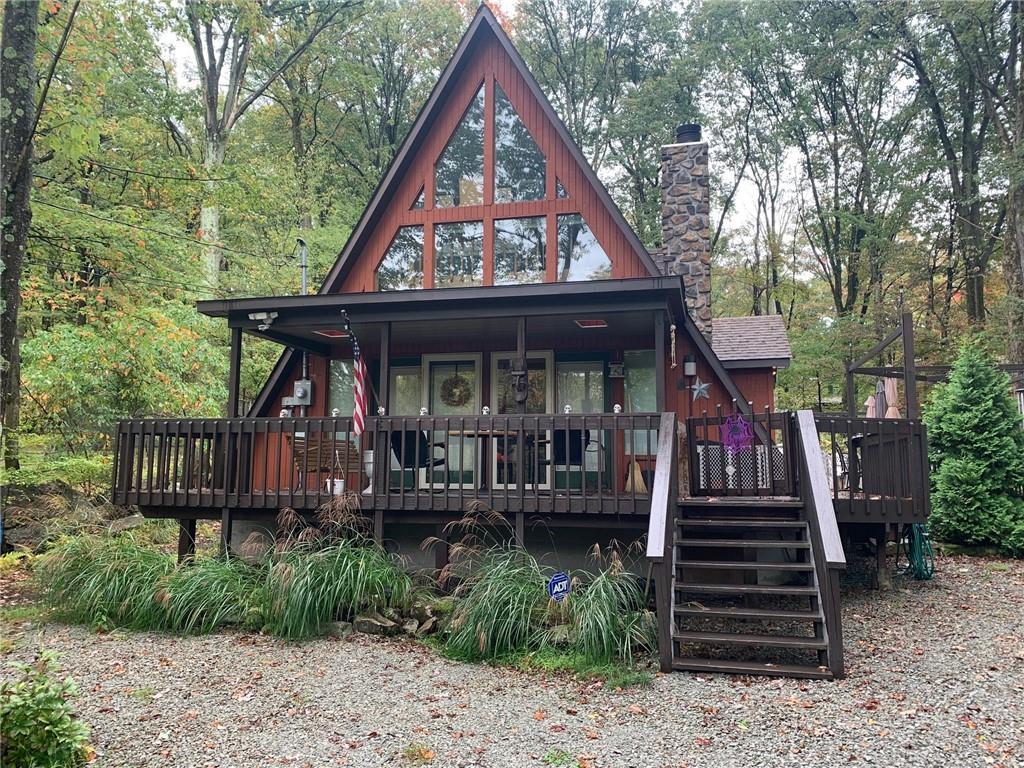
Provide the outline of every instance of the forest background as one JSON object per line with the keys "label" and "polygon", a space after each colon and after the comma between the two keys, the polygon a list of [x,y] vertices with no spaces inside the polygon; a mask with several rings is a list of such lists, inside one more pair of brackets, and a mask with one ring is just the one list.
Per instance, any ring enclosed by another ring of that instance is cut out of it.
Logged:
{"label": "forest background", "polygon": [[[309,243],[314,288],[333,262],[476,8],[471,0],[234,0],[230,2],[137,0],[17,0],[4,5],[0,116],[3,130],[3,401],[5,466],[31,481],[103,482],[109,475],[110,432],[119,417],[220,415],[226,402],[227,328],[196,313],[193,302],[204,297],[299,293],[297,236]],[[949,363],[964,339],[987,347],[1003,362],[1024,363],[1024,55],[1018,2],[667,2],[663,0],[519,0],[495,8],[556,109],[643,241],[655,249],[660,240],[659,151],[679,123],[700,122],[712,153],[715,315],[781,314],[789,330],[796,359],[779,377],[778,407],[841,407],[844,363],[895,328],[902,311],[913,312],[919,362]],[[256,340],[244,346],[242,399],[253,399],[280,349]]]}

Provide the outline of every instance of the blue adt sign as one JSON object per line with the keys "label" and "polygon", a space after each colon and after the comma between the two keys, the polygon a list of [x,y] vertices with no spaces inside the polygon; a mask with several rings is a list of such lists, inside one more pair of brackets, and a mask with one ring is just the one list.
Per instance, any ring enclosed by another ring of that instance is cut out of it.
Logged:
{"label": "blue adt sign", "polygon": [[549,581],[547,588],[549,596],[557,602],[563,601],[569,594],[571,590],[571,583],[568,574],[562,572],[558,572],[553,575]]}

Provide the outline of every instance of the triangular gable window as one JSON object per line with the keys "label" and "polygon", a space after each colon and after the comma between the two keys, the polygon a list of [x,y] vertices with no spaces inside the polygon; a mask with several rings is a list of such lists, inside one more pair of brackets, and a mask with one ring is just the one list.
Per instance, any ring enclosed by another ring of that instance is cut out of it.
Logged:
{"label": "triangular gable window", "polygon": [[425,192],[423,187],[421,187],[418,193],[412,206],[411,205],[411,210],[421,210],[424,208],[425,200]]}
{"label": "triangular gable window", "polygon": [[400,227],[377,270],[377,291],[388,291],[416,289],[423,287],[423,268],[424,230],[423,226],[405,226]]}
{"label": "triangular gable window", "polygon": [[501,87],[495,82],[494,128],[495,144],[495,203],[541,200],[545,198],[545,158]]}
{"label": "triangular gable window", "polygon": [[557,281],[562,282],[608,279],[612,276],[612,266],[610,260],[580,213],[557,216],[558,259],[557,268]]}
{"label": "triangular gable window", "polygon": [[482,85],[472,100],[435,167],[435,182],[434,205],[439,208],[483,204],[484,152],[484,90]]}

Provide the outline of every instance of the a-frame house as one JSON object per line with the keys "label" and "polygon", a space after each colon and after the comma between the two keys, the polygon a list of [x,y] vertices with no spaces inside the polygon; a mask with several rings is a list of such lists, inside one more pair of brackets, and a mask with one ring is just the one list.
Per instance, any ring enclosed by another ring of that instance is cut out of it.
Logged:
{"label": "a-frame house", "polygon": [[[656,585],[662,667],[827,675],[842,674],[837,572],[844,562],[837,521],[859,523],[858,495],[827,479],[837,475],[836,451],[826,471],[815,416],[774,412],[775,371],[789,363],[790,349],[780,318],[711,318],[708,151],[697,126],[683,126],[662,152],[663,246],[653,253],[639,240],[570,136],[495,16],[482,4],[317,295],[199,301],[199,312],[226,320],[232,333],[227,419],[129,421],[119,425],[114,500],[181,521],[182,554],[188,554],[196,518],[220,518],[226,548],[251,524],[268,525],[283,506],[308,514],[340,495],[371,520],[377,539],[414,557],[419,543],[476,504],[506,517],[523,546],[543,543],[569,565],[596,541],[645,537]],[[239,414],[241,349],[244,334],[282,344],[282,356],[247,414]],[[877,506],[876,526],[925,518],[928,497],[882,483],[875,488],[889,505]],[[923,435],[911,425],[898,438],[907,465],[920,464]],[[748,657],[764,648],[809,655],[803,664],[787,666]],[[758,597],[802,600],[801,609],[749,608]],[[806,631],[793,636],[770,628],[775,621],[798,622]],[[356,354],[364,367],[365,412],[359,407]],[[443,567],[446,548],[437,546],[425,567]],[[769,622],[767,634],[744,633],[750,623]],[[741,622],[739,627],[705,626],[707,622]]]}

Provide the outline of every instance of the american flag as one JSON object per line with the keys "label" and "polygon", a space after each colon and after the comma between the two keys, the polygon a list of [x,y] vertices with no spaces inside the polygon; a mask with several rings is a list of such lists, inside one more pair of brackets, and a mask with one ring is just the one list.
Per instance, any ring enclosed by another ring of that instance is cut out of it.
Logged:
{"label": "american flag", "polygon": [[368,403],[367,392],[367,372],[365,364],[357,346],[354,350],[354,378],[353,431],[356,438],[360,437],[364,430],[364,424],[366,416]]}

